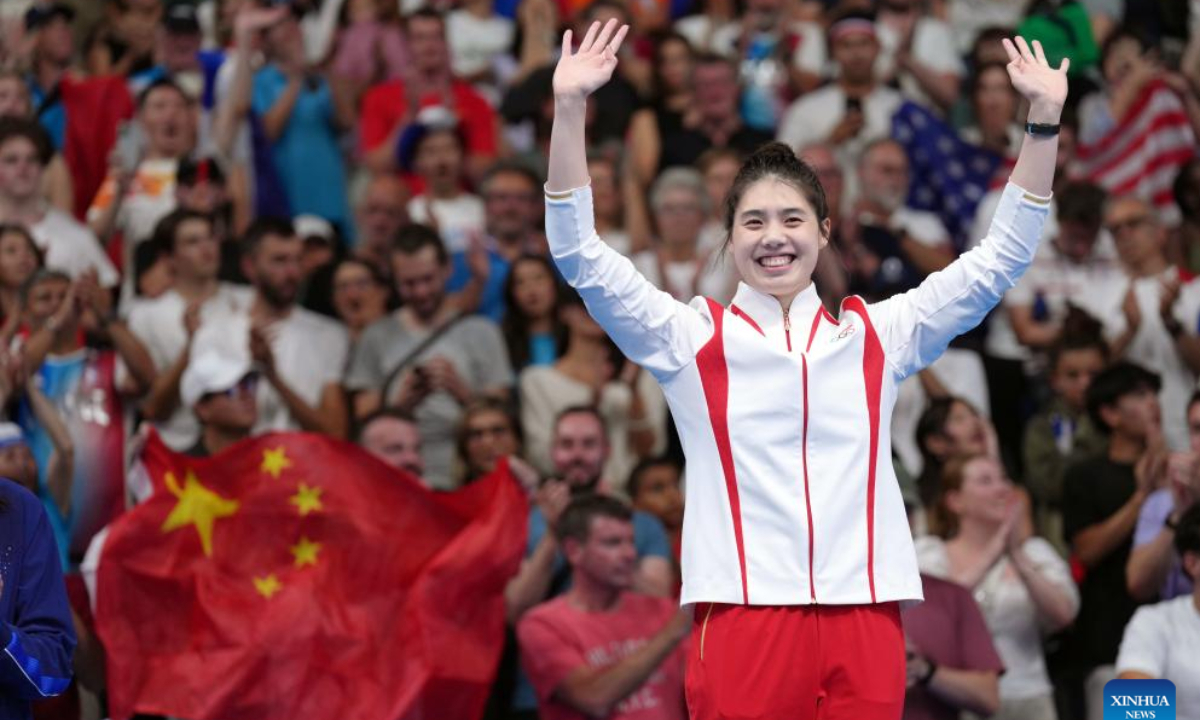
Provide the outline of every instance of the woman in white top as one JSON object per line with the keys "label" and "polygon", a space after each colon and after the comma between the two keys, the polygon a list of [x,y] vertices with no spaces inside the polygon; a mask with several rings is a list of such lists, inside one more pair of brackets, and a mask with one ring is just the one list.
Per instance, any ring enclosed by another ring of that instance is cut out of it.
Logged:
{"label": "woman in white top", "polygon": [[954,337],[975,326],[1022,274],[1035,253],[1047,211],[1057,149],[1057,126],[1067,89],[1065,68],[1051,69],[1039,45],[1006,43],[1014,85],[1031,104],[1026,141],[987,236],[977,248],[907,293],[870,306],[857,296],[844,299],[838,319],[825,312],[811,277],[831,227],[825,194],[816,173],[786,146],[773,142],[751,156],[739,172],[726,203],[727,257],[743,279],[730,307],[700,297],[685,305],[657,289],[595,234],[584,135],[588,96],[611,78],[627,28],[594,23],[576,49],[568,30],[554,77],[555,106],[546,189],[546,229],[551,252],[564,278],[580,291],[589,311],[629,359],[646,369],[663,387],[688,461],[687,512],[682,533],[683,604],[697,604],[686,691],[693,719],[742,717],[894,719],[902,713],[906,662],[898,602],[921,599],[921,583],[904,506],[892,467],[888,427],[898,384],[934,360]]}
{"label": "woman in white top", "polygon": [[1024,520],[1024,508],[998,461],[977,453],[950,461],[944,469],[941,494],[934,509],[942,536],[923,536],[915,543],[922,572],[953,581],[973,591],[1007,671],[1000,678],[1001,708],[993,717],[1003,720],[1056,720],[1053,696],[1042,648],[1043,635],[1063,629],[1074,620],[1081,602],[1068,565],[1046,539],[1031,536]]}

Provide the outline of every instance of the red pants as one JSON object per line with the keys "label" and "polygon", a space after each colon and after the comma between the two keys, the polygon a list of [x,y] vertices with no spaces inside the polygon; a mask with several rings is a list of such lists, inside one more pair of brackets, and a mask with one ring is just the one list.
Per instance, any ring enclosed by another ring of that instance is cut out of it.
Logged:
{"label": "red pants", "polygon": [[899,720],[903,711],[906,676],[905,642],[897,603],[844,606],[744,606],[701,603],[696,605],[685,689],[692,720]]}

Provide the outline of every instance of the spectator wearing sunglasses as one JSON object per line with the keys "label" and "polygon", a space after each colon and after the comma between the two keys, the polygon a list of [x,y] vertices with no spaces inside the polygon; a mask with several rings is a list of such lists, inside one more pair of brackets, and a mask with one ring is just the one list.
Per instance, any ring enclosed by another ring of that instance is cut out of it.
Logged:
{"label": "spectator wearing sunglasses", "polygon": [[200,350],[187,368],[180,382],[180,394],[184,405],[192,409],[201,425],[198,441],[185,453],[193,457],[208,457],[219,453],[232,444],[250,437],[258,416],[256,394],[258,375],[252,371],[249,357],[215,349]]}

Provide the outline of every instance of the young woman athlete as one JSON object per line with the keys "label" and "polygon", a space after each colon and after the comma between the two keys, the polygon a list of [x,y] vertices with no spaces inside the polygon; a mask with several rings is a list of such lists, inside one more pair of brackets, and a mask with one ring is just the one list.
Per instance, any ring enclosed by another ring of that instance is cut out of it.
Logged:
{"label": "young woman athlete", "polygon": [[830,232],[829,210],[817,175],[786,146],[770,144],[746,160],[725,203],[726,248],[743,280],[729,308],[701,297],[682,305],[641,277],[627,258],[610,249],[595,233],[584,137],[586,97],[610,79],[626,27],[592,25],[576,49],[568,30],[554,77],[555,108],[546,191],[546,225],[552,254],[565,279],[580,291],[590,311],[628,357],[650,371],[663,387],[688,458],[682,603],[696,605],[687,683],[688,704],[693,718],[867,720],[900,718],[905,688],[905,648],[898,603],[922,599],[921,584],[906,515],[892,467],[888,427],[898,384],[939,356],[954,337],[974,327],[1023,273],[1035,254],[1047,211],[1057,147],[1057,125],[1067,90],[1066,63],[1053,70],[1039,45],[1005,41],[1013,85],[1030,103],[1028,134],[985,241],[912,291],[870,306],[857,296],[844,299],[837,319],[825,312],[810,278]]}

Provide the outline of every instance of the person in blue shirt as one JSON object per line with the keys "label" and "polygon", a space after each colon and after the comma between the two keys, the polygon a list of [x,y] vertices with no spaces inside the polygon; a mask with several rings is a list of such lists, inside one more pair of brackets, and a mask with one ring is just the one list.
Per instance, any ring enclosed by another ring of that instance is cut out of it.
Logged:
{"label": "person in blue shirt", "polygon": [[54,539],[43,505],[30,491],[7,479],[0,478],[0,720],[28,720],[31,716],[30,701],[62,694],[70,684],[76,637]]}
{"label": "person in blue shirt", "polygon": [[338,142],[338,130],[347,126],[348,118],[338,116],[330,84],[321,74],[309,71],[304,54],[303,36],[295,15],[290,13],[268,30],[266,48],[268,63],[254,75],[251,105],[270,143],[275,169],[284,188],[292,215],[311,214],[324,218],[336,226],[342,238],[351,240],[353,231],[347,194],[346,172]]}
{"label": "person in blue shirt", "polygon": [[28,83],[37,119],[51,136],[55,149],[61,152],[64,148],[66,128],[66,110],[62,100],[60,84],[74,58],[74,43],[71,25],[75,15],[73,8],[63,3],[53,2],[45,4],[35,4],[27,12],[24,19],[25,31],[34,37],[32,65],[28,78]]}
{"label": "person in blue shirt", "polygon": [[[484,203],[486,223],[486,237],[482,238],[483,250],[487,255],[488,271],[486,278],[476,278],[483,281],[478,309],[479,313],[496,322],[501,322],[506,312],[505,283],[512,264],[520,256],[530,254],[548,257],[548,248],[538,226],[543,213],[539,197],[542,180],[534,171],[518,163],[503,161],[489,169],[480,182],[480,193]],[[453,271],[446,285],[449,293],[464,290],[477,271],[473,266],[468,251],[452,253]]]}
{"label": "person in blue shirt", "polygon": [[[203,36],[196,4],[190,0],[172,0],[165,4],[156,38],[155,65],[132,74],[128,80],[130,92],[134,97],[159,79],[169,78],[182,87],[189,96],[199,101],[202,113],[207,117],[215,109],[216,76],[225,59],[225,53],[222,49],[202,50]],[[206,120],[200,124],[206,133],[211,121]]]}

